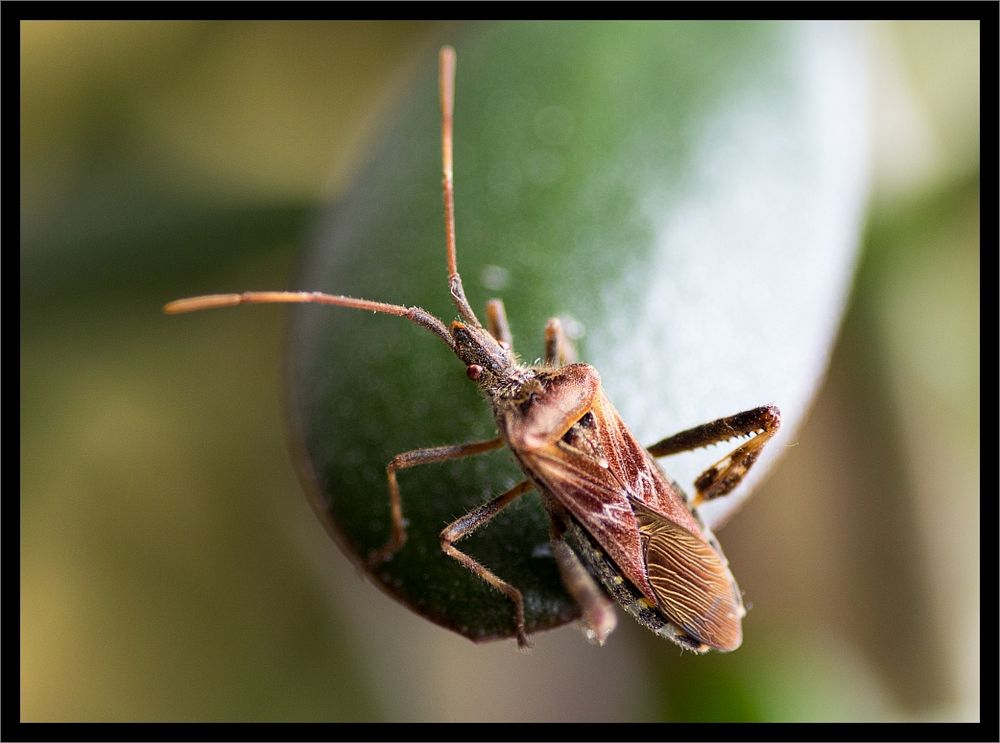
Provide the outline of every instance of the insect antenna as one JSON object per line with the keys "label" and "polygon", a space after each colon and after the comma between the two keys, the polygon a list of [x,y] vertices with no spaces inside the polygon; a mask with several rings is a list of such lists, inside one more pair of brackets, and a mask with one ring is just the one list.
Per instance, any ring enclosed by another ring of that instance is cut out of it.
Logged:
{"label": "insect antenna", "polygon": [[453,125],[456,54],[452,47],[444,46],[439,53],[439,79],[442,122],[442,160],[445,231],[450,294],[453,302],[461,317],[466,321],[478,327],[482,327],[465,296],[461,277],[457,269],[454,205],[453,158]]}
{"label": "insect antenna", "polygon": [[262,291],[198,296],[171,301],[162,308],[166,314],[175,314],[248,304],[289,303],[302,303],[325,304],[402,317],[429,330],[439,337],[454,351],[455,347],[454,340],[442,321],[420,307],[410,307],[339,295],[332,295],[320,292]]}
{"label": "insect antenna", "polygon": [[[319,292],[262,291],[199,296],[172,301],[163,307],[165,313],[174,314],[247,304],[286,303],[304,303],[325,304],[403,317],[429,330],[442,339],[454,351],[455,341],[443,322],[423,309]],[[449,287],[452,300],[461,317],[468,323],[481,328],[482,326],[465,297],[462,281],[457,269],[454,206],[453,164],[453,125],[456,54],[452,47],[444,46],[439,53],[439,80],[442,120],[442,160],[445,230]]]}

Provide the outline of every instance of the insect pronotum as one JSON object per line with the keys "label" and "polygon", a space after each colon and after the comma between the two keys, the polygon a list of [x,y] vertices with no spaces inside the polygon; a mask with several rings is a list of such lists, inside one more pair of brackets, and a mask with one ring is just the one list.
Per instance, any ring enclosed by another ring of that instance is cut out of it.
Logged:
{"label": "insect pronotum", "polygon": [[[762,406],[675,434],[644,449],[604,395],[598,371],[585,363],[569,363],[572,351],[558,320],[550,319],[545,327],[543,363],[523,364],[514,352],[503,303],[498,298],[487,302],[485,327],[467,302],[456,262],[452,145],[455,51],[445,46],[439,56],[445,232],[449,293],[460,318],[448,325],[421,308],[316,292],[250,292],[193,297],[170,302],[163,310],[175,313],[255,303],[317,303],[400,316],[433,333],[455,353],[491,405],[499,434],[491,440],[413,450],[396,455],[386,466],[392,529],[384,545],[367,557],[373,567],[393,558],[407,539],[397,471],[476,455],[507,446],[524,472],[524,480],[444,527],[439,537],[443,552],[510,599],[519,647],[528,647],[522,591],[455,546],[526,492],[536,489],[549,516],[551,548],[568,592],[579,605],[585,635],[601,645],[617,624],[611,598],[648,629],[694,652],[734,650],[741,645],[744,610],[741,594],[719,545],[695,509],[701,502],[726,495],[737,486],[781,424],[777,407]],[[656,458],[743,436],[752,437],[697,477],[693,501],[657,466]]]}

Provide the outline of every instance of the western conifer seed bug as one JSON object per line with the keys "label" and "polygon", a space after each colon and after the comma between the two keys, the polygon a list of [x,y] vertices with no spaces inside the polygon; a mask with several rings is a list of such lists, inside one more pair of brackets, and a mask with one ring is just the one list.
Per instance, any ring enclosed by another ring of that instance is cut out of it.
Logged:
{"label": "western conifer seed bug", "polygon": [[[541,364],[523,364],[514,352],[503,303],[498,298],[487,302],[485,327],[466,299],[456,260],[452,147],[455,51],[447,46],[440,51],[439,70],[442,122],[443,193],[449,294],[460,318],[448,325],[421,308],[316,292],[269,291],[201,296],[169,302],[163,310],[177,313],[255,303],[316,303],[400,316],[433,333],[455,353],[492,407],[499,435],[490,440],[418,449],[397,454],[386,466],[392,529],[384,545],[367,557],[371,568],[394,558],[407,538],[397,471],[472,456],[507,446],[526,476],[521,482],[445,526],[439,537],[442,551],[510,599],[519,647],[528,647],[522,591],[455,546],[525,493],[536,488],[549,517],[551,547],[567,591],[579,605],[585,635],[601,645],[617,624],[610,597],[650,631],[694,652],[735,650],[742,642],[743,599],[719,544],[696,510],[701,502],[726,495],[738,485],[781,424],[777,407],[763,406],[678,433],[645,448],[639,444],[603,393],[598,370],[584,363],[570,363],[572,351],[558,320],[549,320],[544,333],[544,358]],[[738,437],[751,437],[696,478],[693,500],[661,470],[654,459]]]}

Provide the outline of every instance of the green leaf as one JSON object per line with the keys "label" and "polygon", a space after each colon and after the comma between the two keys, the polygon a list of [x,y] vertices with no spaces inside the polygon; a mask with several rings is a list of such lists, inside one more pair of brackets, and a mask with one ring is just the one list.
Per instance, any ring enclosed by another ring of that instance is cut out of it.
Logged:
{"label": "green leaf", "polygon": [[[820,380],[848,290],[867,190],[862,48],[849,27],[832,24],[612,23],[514,23],[483,26],[451,41],[458,51],[455,139],[458,262],[476,312],[494,295],[505,300],[518,352],[528,361],[541,356],[544,321],[556,314],[580,330],[579,358],[595,365],[625,422],[647,443],[698,423],[773,401],[783,410],[785,425],[762,459],[769,461],[786,447]],[[291,426],[303,480],[329,530],[358,564],[389,537],[389,517],[385,465],[397,452],[496,436],[491,412],[447,348],[428,333],[396,318],[314,306],[294,311],[287,380]],[[297,287],[424,307],[448,322],[455,314],[447,295],[442,218],[436,60],[430,51],[354,189],[319,231]],[[512,635],[512,603],[442,553],[438,536],[444,525],[524,478],[509,451],[469,459],[415,468],[399,474],[409,542],[371,578],[425,617],[476,640]],[[564,624],[579,613],[563,589],[548,544],[546,516],[533,492],[459,545],[525,594],[528,632]],[[684,486],[728,448],[664,461],[663,465]],[[704,508],[711,522],[726,517],[750,489]]]}

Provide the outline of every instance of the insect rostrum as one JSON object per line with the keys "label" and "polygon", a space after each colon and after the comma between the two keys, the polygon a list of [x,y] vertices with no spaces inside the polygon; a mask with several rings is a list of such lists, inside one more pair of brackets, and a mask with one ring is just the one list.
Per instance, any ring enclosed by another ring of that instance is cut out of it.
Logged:
{"label": "insect rostrum", "polygon": [[[485,441],[412,450],[395,456],[386,467],[392,527],[384,545],[367,556],[372,568],[394,558],[407,539],[403,505],[396,473],[402,469],[477,455],[506,446],[516,459],[526,479],[442,528],[440,537],[442,551],[510,599],[519,647],[528,646],[522,591],[455,546],[525,493],[537,489],[549,518],[551,548],[567,591],[579,605],[585,634],[602,644],[616,625],[612,599],[650,630],[696,652],[737,649],[742,641],[743,599],[719,545],[694,508],[703,500],[723,496],[737,486],[781,422],[776,407],[761,407],[682,432],[644,449],[636,440],[604,394],[597,369],[583,363],[568,363],[573,352],[557,319],[545,327],[544,356],[540,364],[523,364],[514,352],[504,306],[497,298],[488,303],[484,326],[466,299],[456,260],[452,163],[452,131],[455,52],[448,46],[440,53],[443,189],[449,293],[460,318],[447,325],[424,309],[317,292],[250,292],[197,297],[170,302],[164,310],[174,313],[251,303],[316,303],[400,316],[436,335],[453,351],[492,407],[499,436]],[[693,501],[655,464],[658,457],[738,437],[754,436],[699,476]]]}

